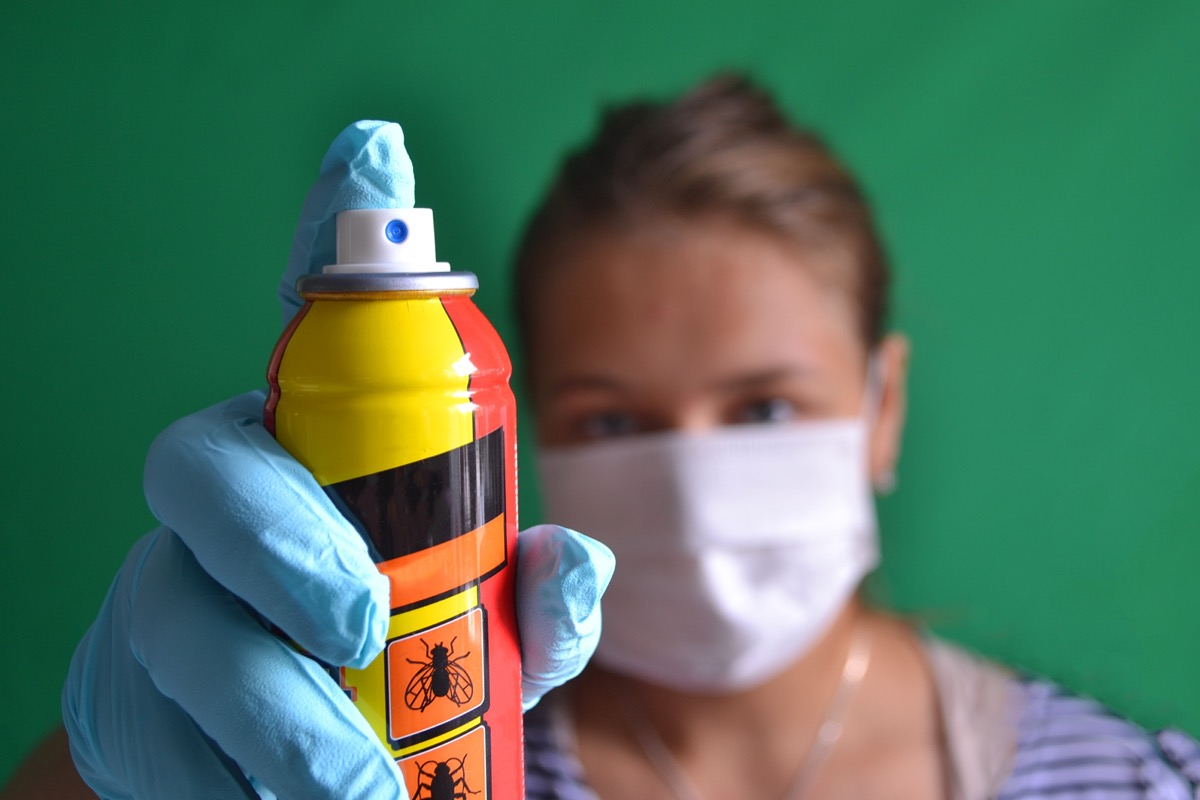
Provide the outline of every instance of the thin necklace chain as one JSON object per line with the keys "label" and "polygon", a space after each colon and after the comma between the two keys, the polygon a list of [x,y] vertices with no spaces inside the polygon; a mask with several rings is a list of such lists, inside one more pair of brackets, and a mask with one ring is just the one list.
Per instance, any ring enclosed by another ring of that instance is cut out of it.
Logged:
{"label": "thin necklace chain", "polygon": [[[801,800],[808,791],[820,769],[828,759],[843,732],[845,717],[851,702],[864,678],[870,662],[871,640],[869,632],[860,624],[842,667],[840,680],[817,732],[816,739],[801,763],[795,777],[783,795],[783,800]],[[634,692],[616,692],[616,695],[626,720],[632,729],[639,745],[647,759],[667,785],[677,800],[701,800],[700,795],[652,724],[641,705],[634,697]]]}

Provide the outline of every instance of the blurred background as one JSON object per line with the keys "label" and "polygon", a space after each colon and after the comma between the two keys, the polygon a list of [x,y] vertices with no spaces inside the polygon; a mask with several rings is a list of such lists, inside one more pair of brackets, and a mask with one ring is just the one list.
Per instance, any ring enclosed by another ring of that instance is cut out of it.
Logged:
{"label": "blurred background", "polygon": [[[603,103],[675,92],[720,68],[745,69],[775,91],[792,114],[818,128],[861,176],[877,208],[897,272],[894,324],[914,340],[911,422],[896,493],[881,503],[886,564],[873,589],[890,604],[957,642],[1097,697],[1147,726],[1176,725],[1200,735],[1200,424],[1200,376],[1195,341],[1200,329],[1200,5],[1190,0],[1026,0],[972,5],[944,0],[739,3],[647,0],[412,3],[395,0],[95,2],[53,0],[0,7],[0,224],[8,254],[0,332],[3,438],[0,593],[9,688],[0,694],[0,782],[57,719],[66,664],[130,544],[154,524],[140,493],[143,452],[171,419],[261,384],[280,323],[274,288],[287,256],[295,216],[330,139],[360,117],[401,121],[416,167],[418,204],[436,209],[440,257],[481,276],[480,306],[510,338],[508,257],[519,227],[564,149],[586,135]],[[522,525],[539,519],[530,441],[523,441]]]}

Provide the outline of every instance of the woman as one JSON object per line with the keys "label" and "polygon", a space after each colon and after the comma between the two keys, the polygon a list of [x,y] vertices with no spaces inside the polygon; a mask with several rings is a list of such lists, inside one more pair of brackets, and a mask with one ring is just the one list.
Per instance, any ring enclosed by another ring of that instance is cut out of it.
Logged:
{"label": "woman", "polygon": [[[608,113],[595,140],[568,159],[528,230],[517,258],[517,295],[530,401],[536,414],[547,517],[591,533],[611,546],[620,564],[604,602],[604,631],[593,665],[526,715],[527,784],[530,798],[792,798],[1191,797],[1200,783],[1200,750],[1181,733],[1149,734],[1043,682],[1027,681],[931,639],[859,600],[857,587],[878,559],[871,490],[891,485],[904,421],[908,344],[885,329],[888,269],[865,202],[851,176],[812,135],[790,126],[764,92],[737,77],[717,77],[669,104],[633,104]],[[150,473],[175,475],[175,488],[148,487],[157,514],[186,538],[176,507],[214,529],[230,523],[213,509],[242,508],[249,472],[213,477],[208,456],[197,446],[190,457],[159,457]],[[267,776],[277,763],[310,767],[293,794],[315,796],[325,759],[314,749],[250,748],[243,725],[200,703],[192,712],[224,752],[252,752],[229,772]],[[106,773],[130,773],[128,748],[141,749],[138,770],[180,749],[173,741],[99,743],[83,693],[109,684],[83,669],[67,687],[74,739]],[[221,425],[246,436],[219,441],[283,470],[295,470],[246,422],[262,404],[258,396],[244,414],[232,404],[175,426],[175,441],[205,443]],[[296,505],[318,507],[297,478],[286,505],[275,494],[255,495],[254,519],[293,518]],[[573,671],[538,662],[537,614],[522,606],[523,647],[542,672],[542,689]],[[378,767],[360,746],[341,750],[358,760],[320,785],[333,797],[340,781]],[[259,702],[269,709],[295,702],[302,677],[280,690],[273,671]],[[603,584],[602,553],[583,548],[573,562],[589,587]],[[386,777],[358,780],[345,796],[381,796]],[[255,576],[274,574],[269,552],[248,560]],[[204,678],[195,677],[160,690],[186,694]],[[320,722],[341,734],[347,722],[335,713]]]}
{"label": "woman", "polygon": [[[720,77],[667,104],[633,104],[608,113],[593,140],[568,158],[530,225],[518,255],[516,296],[541,451],[541,483],[548,518],[591,534],[612,547],[619,565],[604,601],[604,632],[591,667],[528,715],[527,752],[530,797],[671,798],[914,798],[1191,796],[1197,781],[1194,745],[1176,733],[1155,738],[1046,683],[1026,681],[930,638],[858,600],[857,587],[878,559],[870,488],[892,485],[904,419],[908,343],[884,330],[889,272],[865,201],[853,178],[812,135],[789,124],[764,92],[736,77]],[[1191,753],[1192,784],[1173,772]]]}

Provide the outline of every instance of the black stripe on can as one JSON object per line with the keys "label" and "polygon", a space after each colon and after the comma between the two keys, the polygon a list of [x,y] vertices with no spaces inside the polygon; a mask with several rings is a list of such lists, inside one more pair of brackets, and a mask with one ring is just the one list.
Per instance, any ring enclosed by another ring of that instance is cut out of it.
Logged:
{"label": "black stripe on can", "polygon": [[324,488],[340,511],[359,531],[367,542],[373,559],[378,562],[405,556],[451,540],[482,526],[505,512],[505,449],[504,432],[502,427],[481,438],[448,452],[372,474],[328,485]]}

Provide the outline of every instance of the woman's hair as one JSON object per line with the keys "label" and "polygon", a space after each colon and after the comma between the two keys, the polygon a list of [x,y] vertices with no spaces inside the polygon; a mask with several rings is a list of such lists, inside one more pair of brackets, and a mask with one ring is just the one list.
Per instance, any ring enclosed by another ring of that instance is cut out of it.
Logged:
{"label": "woman's hair", "polygon": [[526,347],[530,340],[539,284],[557,262],[569,260],[572,243],[596,233],[636,232],[679,221],[725,219],[771,235],[802,252],[833,252],[847,257],[819,260],[821,277],[845,292],[852,301],[863,345],[870,348],[882,338],[887,301],[888,266],[865,199],[853,177],[813,133],[790,123],[767,92],[740,75],[723,74],[708,79],[672,102],[634,102],[606,110],[594,138],[567,156],[540,206],[535,210],[516,252],[515,298],[518,327]]}

